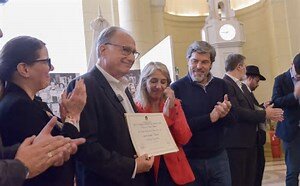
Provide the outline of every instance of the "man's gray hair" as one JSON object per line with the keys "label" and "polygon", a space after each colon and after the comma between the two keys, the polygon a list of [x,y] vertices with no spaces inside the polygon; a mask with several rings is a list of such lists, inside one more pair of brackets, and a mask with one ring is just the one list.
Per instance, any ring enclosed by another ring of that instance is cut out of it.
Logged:
{"label": "man's gray hair", "polygon": [[202,41],[195,41],[188,47],[186,55],[186,59],[189,59],[194,51],[200,54],[210,54],[210,58],[211,62],[215,62],[216,52],[213,46],[211,46],[208,42]]}
{"label": "man's gray hair", "polygon": [[117,31],[118,32],[124,32],[130,34],[124,29],[116,26],[113,26],[106,28],[100,32],[99,37],[98,36],[96,47],[97,55],[98,59],[100,57],[99,54],[99,47],[102,45],[109,43],[111,39]]}
{"label": "man's gray hair", "polygon": [[239,64],[243,64],[245,59],[246,59],[246,57],[240,54],[229,54],[226,60],[225,61],[225,71],[228,72],[235,70],[235,69]]}

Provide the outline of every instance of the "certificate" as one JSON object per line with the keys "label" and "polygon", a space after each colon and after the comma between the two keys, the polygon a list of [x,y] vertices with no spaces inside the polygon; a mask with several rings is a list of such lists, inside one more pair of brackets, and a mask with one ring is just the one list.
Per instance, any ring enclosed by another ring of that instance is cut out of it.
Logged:
{"label": "certificate", "polygon": [[170,132],[164,117],[162,113],[125,113],[130,134],[132,142],[136,151],[137,155],[140,156],[144,154],[148,154],[150,156],[155,156],[169,153],[178,151],[178,148]]}

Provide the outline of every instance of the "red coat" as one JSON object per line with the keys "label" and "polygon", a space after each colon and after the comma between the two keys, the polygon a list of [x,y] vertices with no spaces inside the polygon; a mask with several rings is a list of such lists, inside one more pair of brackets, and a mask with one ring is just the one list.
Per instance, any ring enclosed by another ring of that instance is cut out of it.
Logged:
{"label": "red coat", "polygon": [[[181,145],[185,145],[189,141],[192,136],[192,134],[188,125],[183,111],[179,100],[177,98],[175,101],[175,105],[169,112],[169,117],[165,116],[166,121],[169,127],[171,133],[178,147],[179,151],[177,152],[167,154],[163,155],[164,160],[167,168],[174,182],[179,185],[183,185],[191,182],[195,180],[193,172],[189,164]],[[157,180],[160,158],[162,156],[156,156],[154,160],[154,171],[156,179]],[[142,108],[141,104],[136,103],[138,112],[143,113],[151,113],[151,107]],[[164,111],[163,110],[164,102],[160,103],[160,112]]]}

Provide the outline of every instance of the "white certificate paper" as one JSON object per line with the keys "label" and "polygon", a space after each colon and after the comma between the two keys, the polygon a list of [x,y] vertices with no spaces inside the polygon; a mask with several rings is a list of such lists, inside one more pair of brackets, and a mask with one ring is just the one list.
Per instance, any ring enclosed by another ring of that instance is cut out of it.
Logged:
{"label": "white certificate paper", "polygon": [[138,156],[140,156],[144,154],[148,154],[150,156],[155,156],[169,153],[173,152],[177,152],[179,150],[170,132],[164,117],[162,113],[125,113],[130,134],[134,147]]}

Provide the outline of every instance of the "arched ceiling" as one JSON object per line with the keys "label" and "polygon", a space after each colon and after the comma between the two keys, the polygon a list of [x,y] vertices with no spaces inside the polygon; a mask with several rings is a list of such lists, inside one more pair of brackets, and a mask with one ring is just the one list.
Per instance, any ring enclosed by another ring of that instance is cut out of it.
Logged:
{"label": "arched ceiling", "polygon": [[[166,12],[170,14],[181,16],[195,16],[208,15],[208,5],[207,0],[166,0],[165,8],[165,12]],[[260,1],[261,0],[231,0],[231,7],[235,10],[243,9],[244,8],[252,5]]]}

